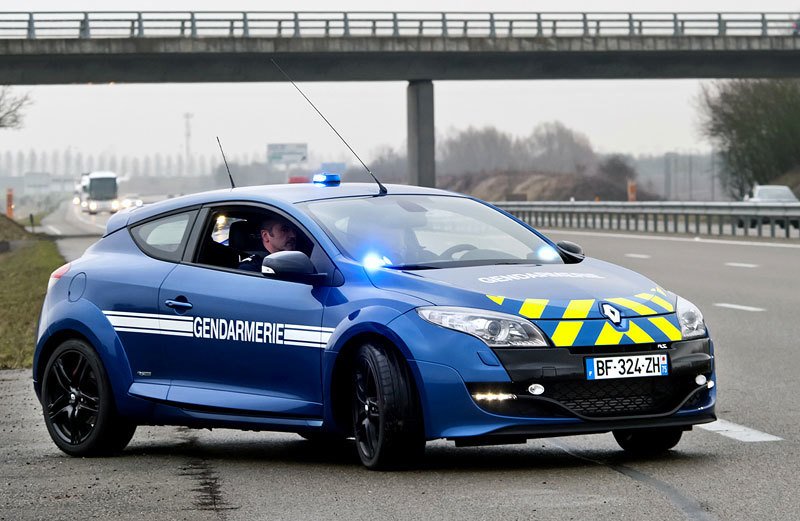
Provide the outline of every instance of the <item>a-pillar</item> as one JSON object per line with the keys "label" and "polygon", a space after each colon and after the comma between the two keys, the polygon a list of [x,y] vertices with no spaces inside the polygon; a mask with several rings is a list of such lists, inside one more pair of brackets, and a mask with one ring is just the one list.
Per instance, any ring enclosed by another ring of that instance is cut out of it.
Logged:
{"label": "a-pillar", "polygon": [[407,140],[407,151],[409,174],[409,184],[418,186],[436,187],[435,168],[434,104],[433,84],[431,80],[411,80],[407,88],[407,111],[408,115]]}

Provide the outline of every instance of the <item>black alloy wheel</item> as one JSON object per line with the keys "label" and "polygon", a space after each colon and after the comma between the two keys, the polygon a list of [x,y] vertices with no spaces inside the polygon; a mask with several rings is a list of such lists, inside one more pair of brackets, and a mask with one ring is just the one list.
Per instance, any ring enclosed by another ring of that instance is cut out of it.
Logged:
{"label": "black alloy wheel", "polygon": [[385,347],[373,344],[365,344],[360,347],[356,357],[353,375],[353,428],[357,451],[362,462],[367,468],[375,470],[410,466],[417,462],[424,452],[425,441],[418,401],[408,370],[396,354]]}
{"label": "black alloy wheel", "polygon": [[354,404],[355,426],[355,438],[360,452],[368,459],[374,458],[379,446],[379,438],[381,426],[381,412],[377,394],[377,381],[374,369],[367,358],[360,358],[355,375],[355,400]]}
{"label": "black alloy wheel", "polygon": [[54,442],[65,453],[76,456],[93,456],[109,454],[120,450],[126,446],[135,431],[134,425],[117,417],[110,386],[101,362],[95,351],[83,341],[69,340],[59,346],[52,354],[45,369],[41,397],[45,423]]}

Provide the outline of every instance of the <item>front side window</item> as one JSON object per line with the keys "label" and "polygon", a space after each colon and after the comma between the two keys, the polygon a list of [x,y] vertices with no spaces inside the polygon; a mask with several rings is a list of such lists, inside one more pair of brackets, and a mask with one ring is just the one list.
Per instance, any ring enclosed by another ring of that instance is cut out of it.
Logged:
{"label": "front side window", "polygon": [[253,264],[245,261],[249,258],[263,258],[275,251],[301,251],[314,260],[314,246],[308,235],[293,222],[276,212],[251,206],[221,206],[213,208],[209,213],[203,231],[199,238],[199,244],[194,262],[198,264],[233,269],[253,270]]}
{"label": "front side window", "polygon": [[137,245],[147,254],[158,259],[176,262],[180,261],[192,223],[197,212],[193,209],[192,211],[175,214],[149,221],[131,228],[131,233]]}
{"label": "front side window", "polygon": [[389,195],[380,197],[348,198],[314,201],[303,204],[308,212],[348,257],[368,265],[379,265],[402,268],[428,268],[494,264],[550,264],[564,262],[553,247],[536,234],[507,216],[479,202],[466,198],[446,196]]}

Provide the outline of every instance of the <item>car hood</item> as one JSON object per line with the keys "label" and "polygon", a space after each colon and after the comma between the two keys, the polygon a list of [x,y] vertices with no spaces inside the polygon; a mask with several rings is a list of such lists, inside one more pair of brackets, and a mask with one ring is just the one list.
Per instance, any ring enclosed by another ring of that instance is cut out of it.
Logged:
{"label": "car hood", "polygon": [[651,280],[633,271],[599,260],[588,258],[576,264],[530,265],[497,265],[406,271],[391,269],[379,269],[369,273],[371,281],[378,288],[401,292],[423,298],[436,305],[474,307],[516,314],[537,320],[562,319],[606,319],[601,310],[602,303],[610,303],[624,319],[673,313],[677,296],[664,290]]}

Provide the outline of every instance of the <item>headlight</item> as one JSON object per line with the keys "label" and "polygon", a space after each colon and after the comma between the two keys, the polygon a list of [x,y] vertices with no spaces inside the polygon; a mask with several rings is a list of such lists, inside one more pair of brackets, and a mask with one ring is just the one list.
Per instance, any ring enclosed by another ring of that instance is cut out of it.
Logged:
{"label": "headlight", "polygon": [[93,201],[89,203],[89,208],[92,210],[96,210],[97,208],[97,203]]}
{"label": "headlight", "polygon": [[113,200],[111,204],[111,208],[114,210],[120,209],[119,208],[119,201],[117,200]]}
{"label": "headlight", "polygon": [[437,325],[472,335],[482,340],[490,347],[544,347],[548,345],[541,331],[530,322],[520,317],[478,309],[454,307],[426,307],[417,309],[418,315],[427,321]]}
{"label": "headlight", "polygon": [[680,324],[682,336],[684,340],[705,336],[707,333],[702,313],[696,306],[687,300],[677,296],[677,302],[676,313]]}

